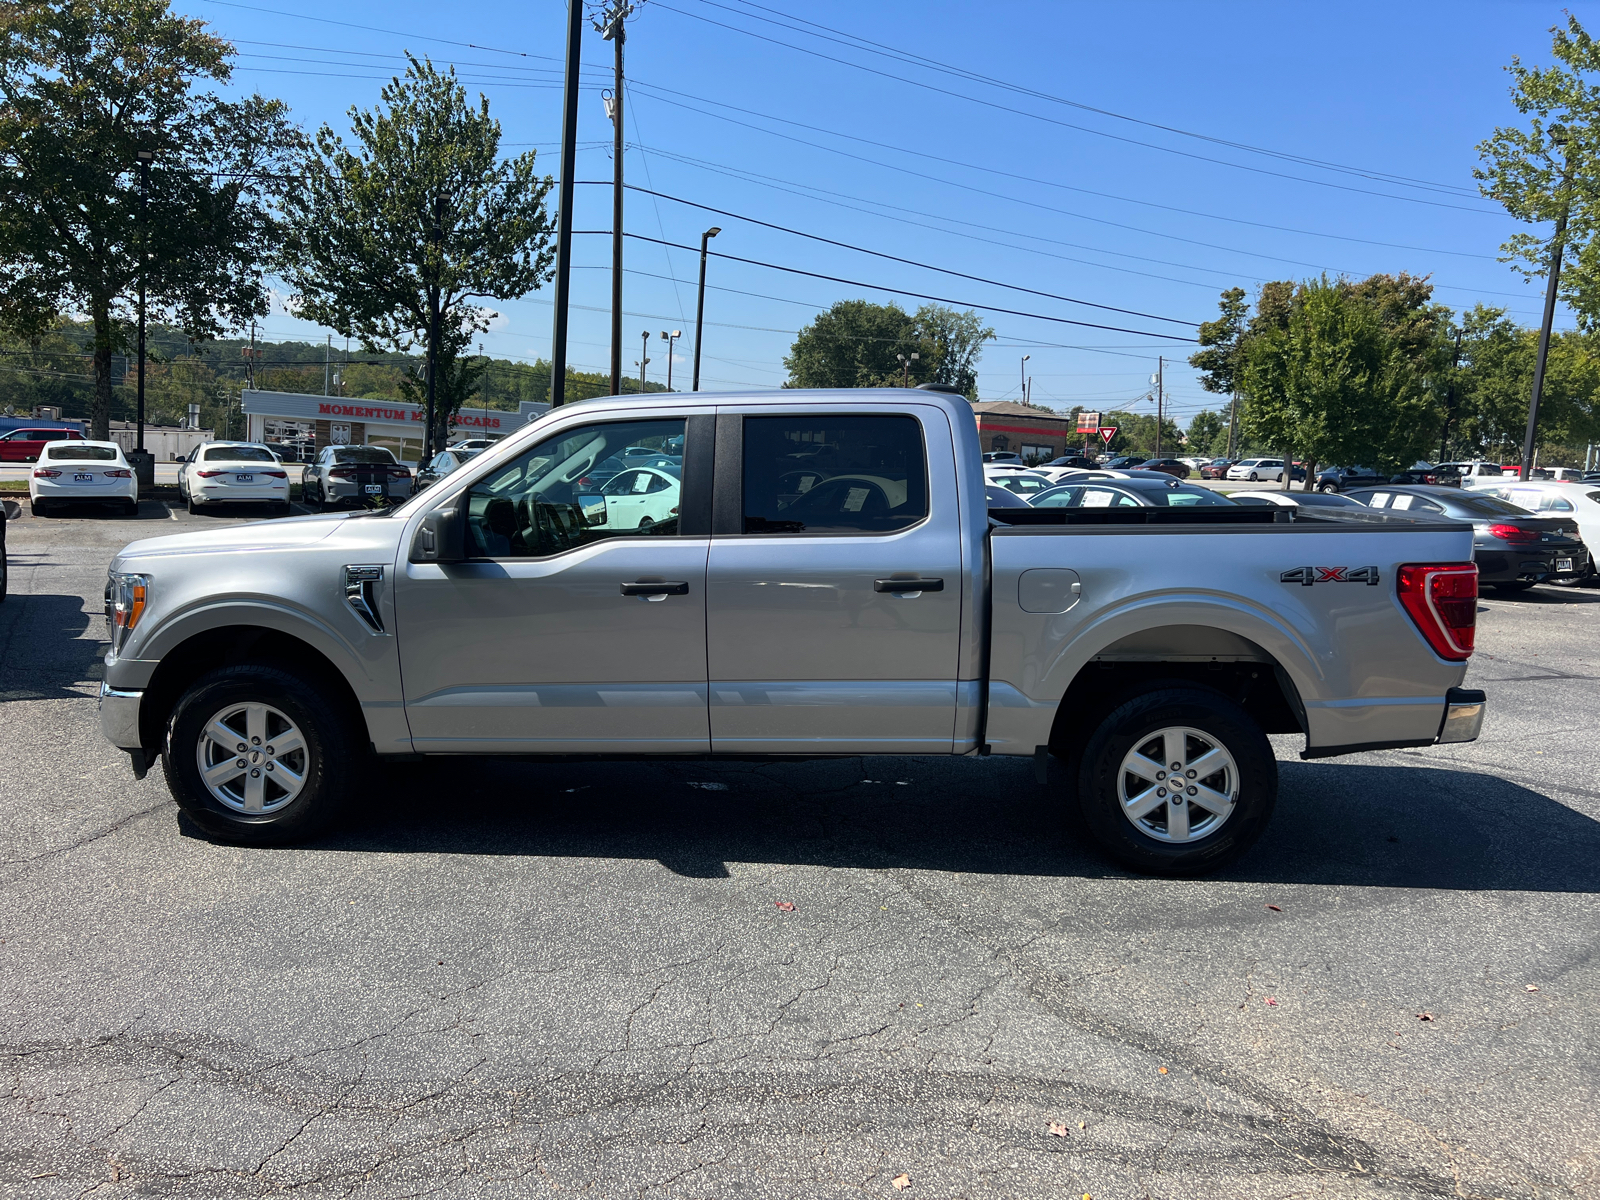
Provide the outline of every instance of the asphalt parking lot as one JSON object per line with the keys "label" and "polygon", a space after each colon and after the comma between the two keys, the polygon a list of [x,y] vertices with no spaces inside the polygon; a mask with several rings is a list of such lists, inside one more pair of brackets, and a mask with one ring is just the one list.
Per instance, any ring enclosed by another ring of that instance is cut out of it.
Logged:
{"label": "asphalt parking lot", "polygon": [[1547,588],[1483,601],[1470,684],[1488,689],[1491,715],[1477,744],[1301,763],[1296,739],[1277,739],[1283,790],[1271,831],[1235,869],[1196,883],[1133,878],[1093,854],[1027,761],[878,759],[795,765],[440,763],[373,773],[357,820],[319,844],[250,851],[206,842],[178,816],[158,772],[138,783],[96,727],[105,565],[127,540],[231,521],[147,500],[138,516],[25,517],[10,524],[11,596],[0,608],[0,1195],[35,1197],[433,1196],[950,1197],[1454,1196],[1579,1197],[1600,1195],[1600,591]]}

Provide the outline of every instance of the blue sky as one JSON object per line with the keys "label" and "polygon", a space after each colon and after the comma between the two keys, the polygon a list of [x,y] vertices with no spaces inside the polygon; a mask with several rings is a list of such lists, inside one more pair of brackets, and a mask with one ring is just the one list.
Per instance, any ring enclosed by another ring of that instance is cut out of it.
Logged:
{"label": "blue sky", "polygon": [[[983,314],[999,333],[979,364],[982,399],[1017,399],[1024,353],[1037,403],[1113,408],[1142,396],[1163,353],[1172,411],[1181,421],[1219,402],[1199,388],[1182,343],[1153,337],[1214,316],[1220,289],[1317,274],[1406,270],[1434,276],[1437,298],[1459,310],[1482,300],[1536,324],[1542,292],[1494,260],[1499,243],[1517,226],[1472,190],[1476,144],[1498,124],[1515,123],[1504,68],[1513,55],[1543,65],[1562,6],[1552,3],[1363,4],[1062,3],[1038,5],[760,0],[649,0],[629,23],[626,172],[631,183],[737,215],[724,217],[668,199],[628,193],[626,230],[688,246],[711,224],[723,227],[714,250],[866,284],[1036,315]],[[543,171],[557,172],[565,4],[554,0],[471,4],[182,0],[175,6],[237,43],[236,88],[282,97],[309,132],[325,122],[344,133],[350,106],[370,107],[407,50],[456,65],[471,94],[487,94],[510,153],[536,148]],[[778,386],[793,333],[836,299],[864,297],[916,307],[917,298],[714,258],[701,380],[707,390]],[[687,386],[698,254],[630,239],[626,248],[624,366],[637,371],[641,331],[650,330],[650,378],[665,378],[664,330],[679,329],[673,383]],[[604,370],[608,360],[609,238],[578,237],[570,358],[579,368]],[[609,84],[611,45],[586,31],[577,179],[609,180],[611,131],[599,91]],[[498,307],[504,317],[484,339],[490,353],[529,360],[549,354],[551,306],[545,290]],[[609,229],[610,188],[578,187],[578,229]],[[902,264],[751,224],[746,216],[909,260]],[[877,47],[1045,94],[1022,94],[874,52]],[[267,336],[321,339],[322,332],[279,311],[267,320]],[[1109,307],[1100,309],[936,272],[930,266]],[[1594,29],[1600,12],[1568,5]],[[1119,327],[1123,333],[1043,317]]]}

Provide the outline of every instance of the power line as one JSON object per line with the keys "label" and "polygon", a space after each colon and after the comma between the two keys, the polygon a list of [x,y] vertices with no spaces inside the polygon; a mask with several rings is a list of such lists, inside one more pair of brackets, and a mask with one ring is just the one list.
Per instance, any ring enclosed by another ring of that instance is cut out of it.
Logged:
{"label": "power line", "polygon": [[773,38],[698,14],[675,8],[664,0],[655,0],[656,7],[776,45],[885,78],[1015,115],[1023,116],[1061,127],[1188,158],[1261,174],[1349,192],[1484,215],[1500,215],[1493,210],[1446,203],[1417,197],[1403,196],[1322,180],[1313,179],[1227,161],[1125,137],[939,87]]}
{"label": "power line", "polygon": [[[841,248],[967,280],[1087,307],[1197,328],[1199,323],[1080,299],[1007,283],[874,250],[769,222],[649,189],[627,184],[626,189],[645,193],[719,215]],[[581,184],[593,185],[604,181],[577,181]]]}
{"label": "power line", "polygon": [[758,9],[826,33],[816,34],[710,0],[700,0],[705,4],[825,40],[834,41],[851,48],[934,70],[966,80],[983,83],[1019,94],[1162,131],[1282,160],[1384,182],[1473,197],[1478,196],[1476,189],[1366,168],[1359,168],[1199,133],[1072,100],[897,49],[889,48],[847,32],[747,0],[739,0],[747,8]]}
{"label": "power line", "polygon": [[[707,251],[713,256],[750,265],[846,285],[945,304],[1081,327],[1131,334],[1185,343],[1193,343],[1195,339],[1151,331],[1137,330],[959,300],[898,288],[848,279],[738,256],[719,251]],[[667,241],[625,231],[625,237],[697,252],[697,247]],[[610,230],[573,231],[578,234],[611,236]]]}

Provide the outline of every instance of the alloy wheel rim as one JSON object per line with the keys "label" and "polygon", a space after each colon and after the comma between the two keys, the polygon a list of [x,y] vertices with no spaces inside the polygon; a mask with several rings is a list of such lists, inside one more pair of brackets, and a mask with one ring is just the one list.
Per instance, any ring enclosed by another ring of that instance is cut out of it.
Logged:
{"label": "alloy wheel rim", "polygon": [[233,811],[251,815],[271,814],[290,804],[302,791],[309,773],[309,749],[302,733],[287,715],[267,704],[247,702],[231,704],[217,712],[204,726],[197,743],[197,762],[203,783],[214,798]]}
{"label": "alloy wheel rim", "polygon": [[1125,755],[1118,774],[1118,802],[1125,817],[1144,835],[1173,845],[1192,842],[1216,833],[1231,817],[1239,797],[1239,770],[1225,746],[1212,735],[1191,727],[1166,727],[1143,736]]}

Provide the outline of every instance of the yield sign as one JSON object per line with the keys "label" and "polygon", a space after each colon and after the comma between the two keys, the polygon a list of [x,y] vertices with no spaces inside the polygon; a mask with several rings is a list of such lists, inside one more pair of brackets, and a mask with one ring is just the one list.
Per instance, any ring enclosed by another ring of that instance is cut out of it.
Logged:
{"label": "yield sign", "polygon": [[1114,426],[1108,427],[1101,427],[1098,431],[1104,443],[1108,445],[1118,431],[1118,427]]}

